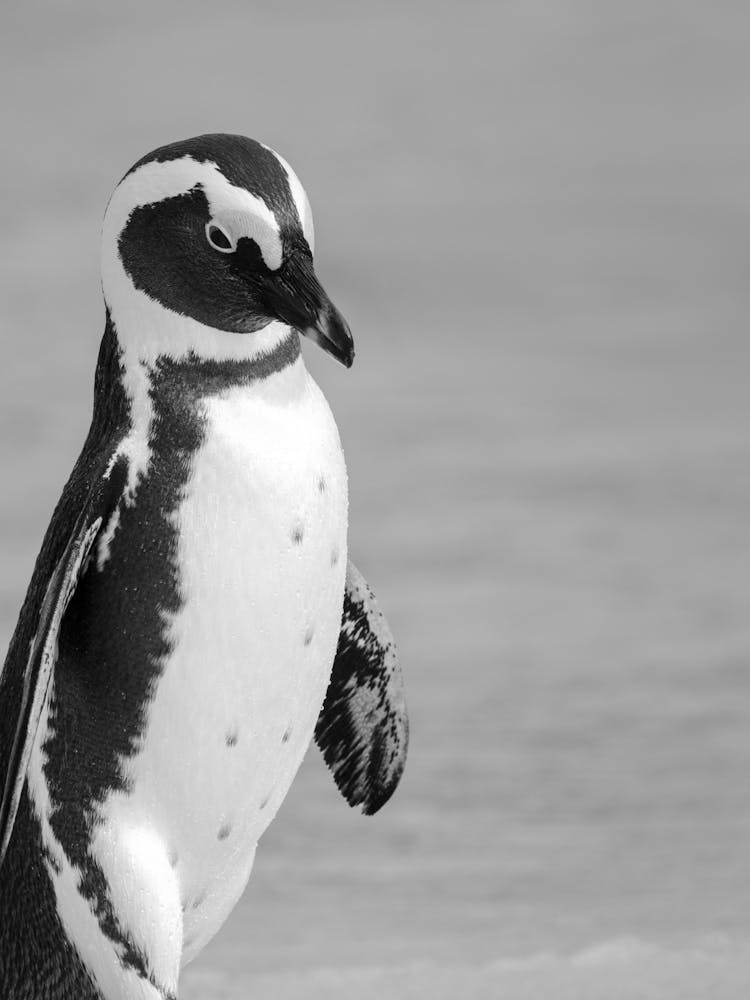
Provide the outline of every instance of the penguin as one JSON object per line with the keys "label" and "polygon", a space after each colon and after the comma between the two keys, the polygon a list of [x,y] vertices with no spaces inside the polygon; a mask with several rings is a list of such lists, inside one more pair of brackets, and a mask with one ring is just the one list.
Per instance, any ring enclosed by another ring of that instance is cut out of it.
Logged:
{"label": "penguin", "polygon": [[138,160],[116,187],[103,218],[101,258],[105,327],[97,360],[91,428],[45,535],[0,678],[0,996],[5,1000],[176,1000],[180,968],[197,954],[225,921],[247,884],[259,839],[283,800],[313,738],[347,802],[372,815],[390,798],[404,770],[409,726],[400,665],[390,629],[368,585],[347,555],[347,475],[339,436],[330,408],[302,362],[301,334],[349,368],[355,355],[350,329],[315,277],[313,219],[305,191],[286,160],[264,144],[239,135],[209,134],[163,146]]}

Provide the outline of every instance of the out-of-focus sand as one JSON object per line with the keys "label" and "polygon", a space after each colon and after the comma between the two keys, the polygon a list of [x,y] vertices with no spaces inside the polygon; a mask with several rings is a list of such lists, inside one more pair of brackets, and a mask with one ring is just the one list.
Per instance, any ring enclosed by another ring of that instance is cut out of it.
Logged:
{"label": "out-of-focus sand", "polygon": [[[245,3],[76,3],[25,3],[4,11],[0,84],[5,95],[0,197],[0,470],[0,627],[9,638],[44,526],[88,425],[93,362],[102,324],[97,255],[98,223],[112,185],[135,158],[156,144],[204,131],[243,131],[278,147],[302,175],[316,211],[319,274],[353,326],[359,357],[348,374],[311,349],[306,354],[337,415],[351,471],[351,551],[381,597],[401,644],[414,728],[409,769],[396,799],[373,821],[349,812],[313,751],[261,848],[248,891],[225,928],[184,976],[184,997],[449,996],[711,998],[747,994],[750,863],[750,352],[747,336],[750,145],[747,114],[750,11],[732,2],[431,3],[352,5],[324,0],[251,10]],[[579,954],[607,940],[591,965]]]}
{"label": "out-of-focus sand", "polygon": [[614,940],[566,957],[549,953],[474,965],[449,965],[424,962],[401,966],[349,968],[332,967],[308,971],[251,976],[212,969],[195,970],[183,995],[188,1000],[232,1000],[236,997],[271,997],[275,1000],[378,1000],[385,996],[408,1000],[452,1000],[459,998],[530,1000],[656,1000],[673,997],[683,1000],[735,1000],[746,995],[750,978],[750,948],[736,949],[714,941],[685,952],[664,951],[633,939]]}

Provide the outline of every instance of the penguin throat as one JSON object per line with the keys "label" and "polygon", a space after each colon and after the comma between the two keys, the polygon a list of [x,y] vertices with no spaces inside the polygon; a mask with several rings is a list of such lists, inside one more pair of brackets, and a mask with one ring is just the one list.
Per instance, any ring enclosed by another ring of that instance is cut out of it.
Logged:
{"label": "penguin throat", "polygon": [[[127,314],[124,322],[109,308],[97,369],[92,433],[105,437],[115,431],[121,441],[113,460],[123,453],[129,460],[128,493],[132,498],[139,474],[148,470],[151,457],[150,441],[155,419],[166,420],[177,429],[202,408],[202,401],[237,387],[252,386],[268,391],[278,383],[280,374],[287,372],[295,385],[304,375],[299,333],[280,322],[271,322],[258,333],[242,335],[202,327],[187,317],[174,316],[173,327],[156,331],[134,326]],[[285,376],[282,380],[287,391],[291,388]],[[198,344],[198,332],[207,334]]]}
{"label": "penguin throat", "polygon": [[107,306],[118,344],[123,385],[132,408],[133,418],[149,408],[150,382],[153,375],[159,373],[165,377],[170,370],[184,378],[189,377],[196,386],[204,379],[207,395],[231,384],[240,384],[262,379],[296,361],[300,353],[298,333],[279,321],[270,321],[258,331],[242,334],[213,328],[164,307],[133,288],[130,294]]}

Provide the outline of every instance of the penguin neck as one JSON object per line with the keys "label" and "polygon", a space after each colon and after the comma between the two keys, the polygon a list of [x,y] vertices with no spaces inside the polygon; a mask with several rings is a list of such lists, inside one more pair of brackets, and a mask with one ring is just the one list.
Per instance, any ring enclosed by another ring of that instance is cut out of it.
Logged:
{"label": "penguin neck", "polygon": [[304,370],[298,332],[274,320],[255,333],[237,334],[206,327],[189,318],[164,310],[163,322],[152,326],[143,315],[130,316],[126,310],[122,318],[107,305],[106,323],[100,351],[95,382],[94,422],[110,430],[125,424],[148,435],[156,401],[161,411],[183,411],[186,403],[241,387],[262,387],[266,390],[278,383],[299,382]]}
{"label": "penguin neck", "polygon": [[[128,462],[128,494],[134,497],[140,475],[148,474],[157,441],[162,456],[175,449],[184,458],[199,446],[203,432],[203,422],[208,398],[237,392],[261,395],[270,403],[284,406],[307,391],[308,375],[301,355],[299,333],[279,323],[271,323],[258,333],[243,335],[223,333],[198,353],[192,344],[184,351],[160,351],[156,337],[151,347],[140,329],[137,336],[109,308],[96,371],[93,419],[83,453],[107,451],[115,444],[115,456],[124,454]],[[215,350],[217,342],[230,350]]]}
{"label": "penguin neck", "polygon": [[120,349],[109,309],[106,312],[105,328],[100,345],[95,373],[93,414],[90,434],[97,434],[104,438],[126,428],[131,421],[131,401],[128,397],[124,385],[124,375]]}

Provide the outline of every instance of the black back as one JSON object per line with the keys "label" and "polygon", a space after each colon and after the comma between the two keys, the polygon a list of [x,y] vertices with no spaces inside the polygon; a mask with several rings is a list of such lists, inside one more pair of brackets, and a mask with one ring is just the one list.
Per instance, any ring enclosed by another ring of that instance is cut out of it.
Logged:
{"label": "black back", "polygon": [[[40,828],[24,788],[5,862],[0,870],[0,983],[6,1000],[99,1000],[99,995],[66,938],[56,912],[51,883],[44,865]],[[103,473],[116,443],[127,429],[128,409],[120,381],[116,342],[111,325],[108,321],[96,369],[94,414],[87,440],[50,521],[11,643],[0,680],[0,759],[5,763],[9,758],[22,697],[23,678],[26,662],[49,579],[62,556],[92,488]]]}

